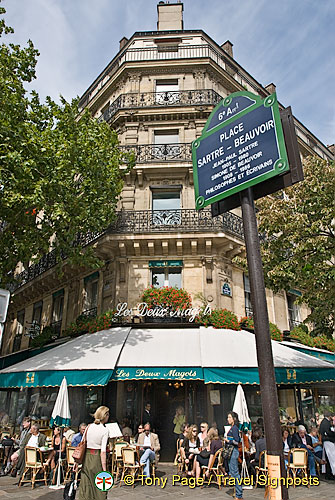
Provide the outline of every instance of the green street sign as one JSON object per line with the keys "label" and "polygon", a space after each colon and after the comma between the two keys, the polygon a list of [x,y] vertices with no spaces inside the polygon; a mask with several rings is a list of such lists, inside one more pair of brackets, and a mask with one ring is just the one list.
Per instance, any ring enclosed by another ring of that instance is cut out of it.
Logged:
{"label": "green street sign", "polygon": [[192,152],[195,192],[196,208],[200,209],[273,177],[283,174],[289,170],[289,166],[276,95],[275,93],[264,99],[247,91],[233,93],[221,101],[212,112],[203,130],[201,137],[195,140],[192,145]]}

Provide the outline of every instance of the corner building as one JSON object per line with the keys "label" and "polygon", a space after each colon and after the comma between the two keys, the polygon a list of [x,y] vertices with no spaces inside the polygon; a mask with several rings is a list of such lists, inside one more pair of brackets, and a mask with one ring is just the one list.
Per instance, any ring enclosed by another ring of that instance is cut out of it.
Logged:
{"label": "corner building", "polygon": [[[136,317],[136,308],[143,290],[152,284],[156,286],[177,286],[186,289],[192,296],[194,305],[200,305],[198,294],[202,294],[212,308],[228,308],[240,317],[252,314],[248,277],[231,260],[236,256],[245,256],[245,250],[241,214],[239,209],[212,219],[209,209],[195,210],[191,148],[192,141],[199,137],[212,110],[221,99],[236,91],[246,90],[265,97],[275,91],[275,84],[263,86],[238,64],[233,55],[233,44],[228,40],[220,46],[201,30],[183,30],[183,4],[159,2],[157,31],[135,32],[130,39],[124,37],[120,42],[120,50],[87,90],[80,100],[80,110],[89,109],[93,116],[108,123],[118,133],[121,149],[136,152],[136,167],[127,175],[115,222],[102,234],[88,235],[85,244],[93,246],[105,265],[97,271],[65,266],[62,278],[57,274],[51,253],[37,265],[22,270],[20,285],[14,291],[2,348],[2,356],[16,355],[16,362],[20,360],[19,354],[29,348],[29,327],[35,321],[43,327],[51,325],[58,331],[61,343],[64,329],[81,314],[99,314],[126,301]],[[198,381],[188,382],[176,379],[169,382],[148,381],[111,382],[103,387],[75,388],[70,389],[83,407],[78,421],[86,418],[99,401],[111,406],[113,414],[119,419],[126,415],[130,416],[133,426],[138,423],[141,410],[146,399],[150,399],[157,417],[166,416],[165,428],[158,429],[167,450],[170,446],[169,437],[162,434],[171,431],[171,423],[177,402],[188,407],[188,420],[217,420],[221,426],[224,422],[223,413],[231,408],[237,385],[227,385],[221,395],[226,404],[220,410],[209,400],[214,384],[205,385]],[[306,307],[294,305],[296,291],[274,293],[267,289],[269,319],[282,330],[288,330],[303,320],[308,314]],[[296,127],[301,157],[316,154],[325,159],[331,159],[332,153],[296,119]],[[261,416],[259,388],[250,386],[248,396],[251,414]],[[40,389],[28,386],[26,397],[31,398],[40,391],[40,400],[57,391],[57,387]],[[281,406],[297,408],[297,397],[290,388],[282,397]],[[0,397],[14,415],[14,402],[0,390]],[[25,404],[22,396],[15,392],[16,411]],[[178,343],[169,347],[178,351]]]}

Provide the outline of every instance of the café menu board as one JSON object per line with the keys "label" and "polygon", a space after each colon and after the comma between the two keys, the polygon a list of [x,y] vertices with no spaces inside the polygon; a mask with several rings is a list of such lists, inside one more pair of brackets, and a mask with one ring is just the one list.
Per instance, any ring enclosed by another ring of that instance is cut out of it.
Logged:
{"label": "caf\u00e9 menu board", "polygon": [[220,102],[211,114],[200,137],[193,142],[192,147],[196,208],[200,209],[272,177],[279,175],[289,170],[289,165],[287,156],[276,94],[271,95],[264,99],[246,91],[232,94],[227,98]]}

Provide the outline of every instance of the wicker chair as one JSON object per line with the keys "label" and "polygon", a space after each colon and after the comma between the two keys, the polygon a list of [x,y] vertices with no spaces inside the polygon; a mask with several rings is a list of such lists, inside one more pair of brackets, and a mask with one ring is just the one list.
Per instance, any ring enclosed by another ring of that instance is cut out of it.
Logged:
{"label": "wicker chair", "polygon": [[123,447],[122,450],[123,467],[120,481],[119,486],[121,486],[123,480],[126,474],[131,475],[133,479],[132,488],[134,488],[134,484],[136,479],[136,475],[137,475],[139,471],[143,475],[143,465],[139,462],[136,450],[131,447]]}
{"label": "wicker chair", "polygon": [[[304,478],[308,478],[307,472],[308,458],[308,453],[307,449],[303,448],[294,448],[289,451],[288,457],[288,474],[291,473],[293,477],[294,481],[293,485],[295,488],[295,479],[298,473],[300,473],[306,477]],[[307,482],[307,486],[310,487],[308,480]]]}
{"label": "wicker chair", "polygon": [[[223,448],[221,448],[215,453],[213,463],[211,467],[207,466],[202,466],[203,473],[203,477],[204,485],[209,484],[216,484],[221,491],[222,478],[223,474],[223,461],[222,454]],[[217,461],[216,465],[213,464]],[[207,472],[209,473],[207,477]]]}
{"label": "wicker chair", "polygon": [[267,478],[268,474],[267,458],[267,454],[266,450],[265,450],[260,453],[259,460],[259,465],[255,466],[256,472],[256,474],[255,489],[259,483],[259,475],[265,475]]}
{"label": "wicker chair", "polygon": [[[42,481],[47,485],[47,464],[44,462],[42,453],[39,448],[31,447],[25,447],[25,466],[23,474],[19,482],[19,487],[25,482],[32,482],[32,488],[34,488],[35,482]],[[43,472],[43,478],[37,479],[36,477],[39,472]],[[30,471],[31,473],[31,478],[26,480],[26,474]]]}

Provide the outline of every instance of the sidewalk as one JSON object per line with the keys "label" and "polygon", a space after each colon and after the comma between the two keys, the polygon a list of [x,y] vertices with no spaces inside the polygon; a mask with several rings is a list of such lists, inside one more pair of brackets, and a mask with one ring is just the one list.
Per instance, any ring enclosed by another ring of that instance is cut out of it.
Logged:
{"label": "sidewalk", "polygon": [[[159,481],[156,486],[143,486],[138,482],[134,488],[125,485],[113,487],[108,496],[108,500],[126,500],[130,499],[137,500],[159,499],[166,500],[173,500],[174,498],[193,499],[197,498],[201,499],[222,500],[229,500],[231,497],[227,495],[229,487],[225,487],[220,490],[214,485],[209,487],[199,488],[192,488],[180,485],[173,476],[176,472],[176,467],[170,464],[160,464],[156,474]],[[46,500],[62,500],[63,496],[63,490],[57,491],[50,490],[48,487],[37,485],[33,491],[30,485],[26,484],[19,488],[15,483],[19,480],[7,477],[0,477],[0,500],[4,499],[23,500],[35,499]],[[320,485],[308,488],[302,486],[295,488],[291,487],[289,490],[289,498],[292,500],[329,500],[335,497],[335,481],[329,481],[321,480]],[[250,490],[244,490],[244,500],[264,500],[264,487]]]}

